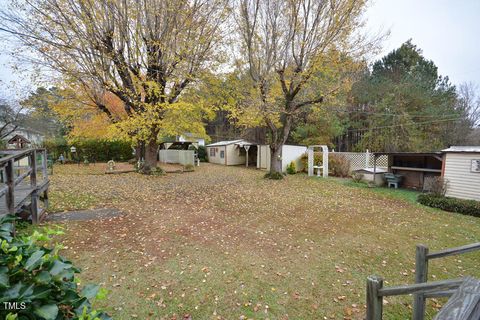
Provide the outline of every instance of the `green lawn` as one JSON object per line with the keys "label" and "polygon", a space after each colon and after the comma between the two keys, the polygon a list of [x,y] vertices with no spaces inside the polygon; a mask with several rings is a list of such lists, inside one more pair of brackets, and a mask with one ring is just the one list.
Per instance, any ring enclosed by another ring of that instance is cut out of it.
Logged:
{"label": "green lawn", "polygon": [[[67,248],[62,252],[83,268],[82,281],[100,283],[110,291],[109,300],[96,303],[98,307],[105,308],[116,319],[181,319],[188,314],[197,319],[358,319],[364,317],[365,281],[368,275],[377,274],[384,277],[387,285],[413,283],[415,245],[422,242],[434,250],[480,241],[480,219],[423,207],[414,201],[416,194],[409,191],[362,187],[345,180],[309,178],[304,175],[289,176],[283,181],[262,180],[264,172],[245,168],[203,164],[195,172],[154,177],[142,176],[134,173],[119,175],[90,175],[86,167],[82,173],[64,170],[52,177],[52,199],[61,194],[94,198],[86,206],[114,206],[127,213],[123,217],[102,221],[65,223],[66,235],[59,239]],[[479,252],[435,261],[430,264],[430,280],[436,280],[468,275],[480,276],[478,266]],[[410,317],[411,297],[387,298],[384,319],[406,319]],[[430,318],[442,301],[430,301],[428,312]]]}

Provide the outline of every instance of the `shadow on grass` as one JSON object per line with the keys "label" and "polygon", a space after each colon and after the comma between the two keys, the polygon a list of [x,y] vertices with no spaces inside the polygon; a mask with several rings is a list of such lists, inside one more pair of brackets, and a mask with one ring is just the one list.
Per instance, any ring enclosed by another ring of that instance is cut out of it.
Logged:
{"label": "shadow on grass", "polygon": [[335,178],[331,179],[343,185],[356,188],[367,189],[372,192],[392,198],[397,199],[404,200],[410,203],[420,205],[417,201],[418,195],[422,193],[419,191],[408,189],[399,188],[397,189],[393,188],[381,187],[369,187],[367,183],[363,182],[355,182],[349,179]]}

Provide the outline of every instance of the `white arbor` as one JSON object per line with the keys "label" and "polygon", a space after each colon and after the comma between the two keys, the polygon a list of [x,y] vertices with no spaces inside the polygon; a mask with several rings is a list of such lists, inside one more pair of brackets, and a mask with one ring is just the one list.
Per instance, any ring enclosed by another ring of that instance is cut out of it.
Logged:
{"label": "white arbor", "polygon": [[[320,176],[320,170],[322,170],[323,176],[324,178],[328,177],[328,152],[329,154],[328,147],[325,145],[311,145],[313,146],[309,146],[307,151],[308,157],[308,176],[314,176],[314,169],[317,169],[317,176]],[[323,156],[322,161],[322,165],[320,166],[319,164],[315,165],[314,160],[314,148],[318,148],[322,150]]]}

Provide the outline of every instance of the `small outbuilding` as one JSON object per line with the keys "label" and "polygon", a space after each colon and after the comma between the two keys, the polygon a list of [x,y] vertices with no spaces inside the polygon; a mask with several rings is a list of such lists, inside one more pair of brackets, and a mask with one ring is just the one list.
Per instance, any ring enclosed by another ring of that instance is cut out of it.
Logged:
{"label": "small outbuilding", "polygon": [[379,156],[388,156],[388,165],[387,172],[395,174],[397,176],[401,177],[401,184],[400,186],[419,190],[423,190],[426,180],[441,176],[442,172],[443,158],[442,152],[374,152],[374,174],[376,173],[377,167],[376,163]]}
{"label": "small outbuilding", "polygon": [[243,165],[247,166],[251,165],[255,166],[257,157],[257,145],[242,139],[237,140],[221,141],[207,145],[206,147],[208,159],[208,162],[213,163],[225,165]]}
{"label": "small outbuilding", "polygon": [[8,140],[7,143],[10,147],[17,149],[22,149],[27,148],[31,145],[31,141],[22,135],[18,134],[16,134]]}
{"label": "small outbuilding", "polygon": [[447,189],[446,196],[458,198],[475,200],[480,201],[480,146],[453,146],[449,148],[441,151],[444,153],[444,160],[442,170],[442,174],[447,183]]}

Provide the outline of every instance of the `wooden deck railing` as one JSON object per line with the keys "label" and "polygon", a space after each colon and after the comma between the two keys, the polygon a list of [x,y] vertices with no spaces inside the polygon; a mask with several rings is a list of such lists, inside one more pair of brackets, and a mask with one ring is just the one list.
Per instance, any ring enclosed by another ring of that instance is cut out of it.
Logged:
{"label": "wooden deck railing", "polygon": [[[2,187],[0,187],[0,216],[6,214],[17,214],[25,209],[25,204],[30,201],[30,211],[32,222],[37,223],[42,220],[43,215],[48,207],[48,186],[49,184],[47,166],[47,154],[45,149],[32,149],[18,150],[0,150],[0,178]],[[38,156],[41,160],[40,165],[37,165]],[[40,201],[43,201],[43,207],[38,206]]]}
{"label": "wooden deck railing", "polygon": [[390,287],[383,287],[383,278],[376,276],[371,276],[367,278],[367,311],[366,320],[381,320],[383,315],[383,297],[390,296],[414,294],[413,315],[413,320],[423,320],[425,316],[425,298],[448,297],[452,296],[465,279],[454,279],[430,282],[427,282],[428,270],[428,260],[480,250],[480,243],[475,243],[469,245],[443,250],[437,252],[429,253],[428,247],[421,245],[417,245],[416,250],[416,261],[415,284]]}
{"label": "wooden deck railing", "polygon": [[[421,244],[416,246],[416,256],[415,279],[415,283],[425,283],[428,279],[428,264],[429,260],[440,258],[453,255],[457,255],[479,250],[480,250],[480,242],[467,245],[443,250],[431,253],[429,253],[429,248],[426,246]],[[414,295],[413,310],[413,320],[423,320],[425,312],[425,301],[427,297],[422,293],[418,293]]]}

